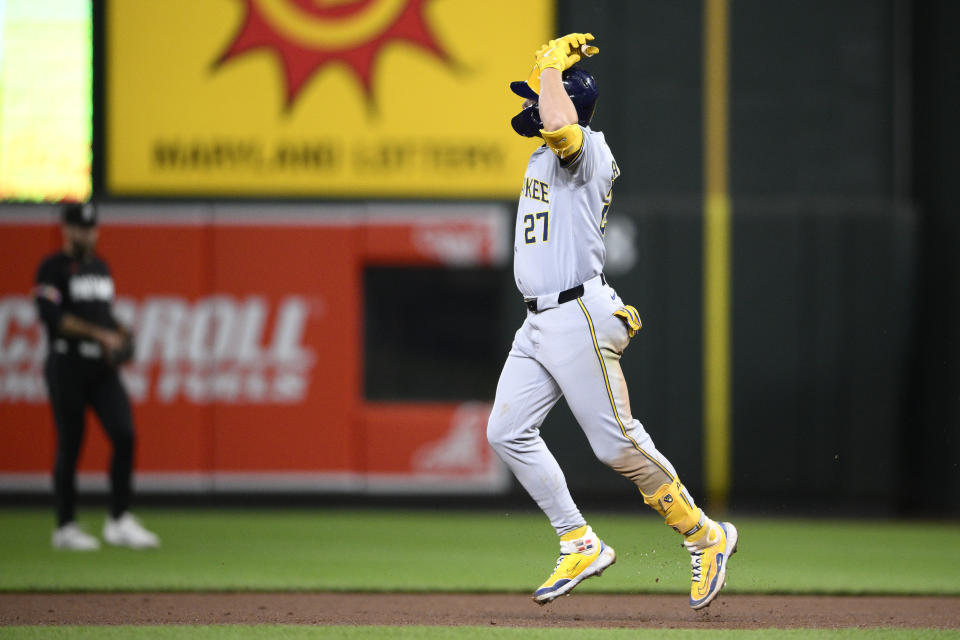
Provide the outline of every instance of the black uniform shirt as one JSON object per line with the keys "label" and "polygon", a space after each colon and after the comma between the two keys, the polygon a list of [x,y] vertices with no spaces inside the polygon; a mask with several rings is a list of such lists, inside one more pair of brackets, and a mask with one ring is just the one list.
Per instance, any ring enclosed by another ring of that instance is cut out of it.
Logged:
{"label": "black uniform shirt", "polygon": [[97,256],[85,261],[76,259],[62,251],[46,257],[38,269],[34,291],[40,318],[47,330],[48,342],[56,351],[64,353],[77,353],[78,342],[91,342],[72,336],[59,335],[59,330],[62,314],[68,313],[97,326],[112,329],[118,328],[112,313],[112,303],[114,296],[114,283],[106,263]]}

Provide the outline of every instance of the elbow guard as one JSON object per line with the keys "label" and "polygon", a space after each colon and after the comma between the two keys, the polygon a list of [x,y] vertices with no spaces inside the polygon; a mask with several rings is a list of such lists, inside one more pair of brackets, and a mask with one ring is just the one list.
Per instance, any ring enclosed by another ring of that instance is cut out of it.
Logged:
{"label": "elbow guard", "polygon": [[549,148],[563,161],[569,162],[576,158],[583,146],[583,130],[575,123],[563,127],[555,131],[540,130],[540,133]]}

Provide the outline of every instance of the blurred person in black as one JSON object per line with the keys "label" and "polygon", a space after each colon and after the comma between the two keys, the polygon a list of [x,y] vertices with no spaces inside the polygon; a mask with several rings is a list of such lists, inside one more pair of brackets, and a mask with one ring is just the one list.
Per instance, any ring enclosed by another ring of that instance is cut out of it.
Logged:
{"label": "blurred person in black", "polygon": [[45,258],[39,266],[34,293],[41,321],[46,327],[48,342],[45,377],[57,433],[57,449],[54,473],[57,525],[52,537],[53,548],[75,550],[94,550],[100,548],[99,540],[79,527],[75,519],[76,485],[76,466],[84,435],[86,406],[92,406],[112,444],[113,456],[110,468],[111,509],[103,527],[103,536],[108,544],[140,549],[158,547],[159,538],[147,529],[129,512],[134,448],[134,432],[130,401],[119,377],[118,366],[132,357],[132,334],[113,317],[114,284],[107,264],[94,253],[98,236],[97,211],[92,203],[65,205],[62,210],[63,249]]}

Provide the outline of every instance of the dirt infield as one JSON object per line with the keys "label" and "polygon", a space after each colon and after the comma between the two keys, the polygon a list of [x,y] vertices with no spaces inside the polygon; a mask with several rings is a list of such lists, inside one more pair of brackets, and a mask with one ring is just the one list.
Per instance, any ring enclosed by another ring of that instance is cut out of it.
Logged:
{"label": "dirt infield", "polygon": [[747,629],[752,628],[930,627],[960,629],[960,597],[862,597],[722,595],[708,609],[698,612],[690,610],[683,596],[578,594],[541,607],[523,595],[481,594],[246,593],[84,593],[64,594],[0,593],[0,625],[235,624],[368,625],[488,625],[515,627],[693,628]]}

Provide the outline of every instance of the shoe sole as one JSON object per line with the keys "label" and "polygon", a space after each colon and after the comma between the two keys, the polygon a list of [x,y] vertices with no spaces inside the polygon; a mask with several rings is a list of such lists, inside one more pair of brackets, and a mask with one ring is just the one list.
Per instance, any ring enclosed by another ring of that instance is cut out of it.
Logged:
{"label": "shoe sole", "polygon": [[54,550],[63,551],[68,551],[83,552],[100,550],[101,546],[99,542],[96,538],[92,538],[91,544],[74,544],[67,542],[59,542],[55,540],[51,540],[51,546]]}
{"label": "shoe sole", "polygon": [[713,593],[708,595],[703,601],[691,606],[695,610],[702,609],[710,605],[726,584],[726,580],[725,576],[728,563],[733,554],[735,554],[738,548],[739,536],[737,529],[729,522],[721,522],[720,525],[724,530],[727,539],[724,552],[724,561],[717,578],[717,584],[720,585]]}
{"label": "shoe sole", "polygon": [[567,594],[580,583],[588,578],[601,575],[605,569],[612,565],[616,562],[616,555],[614,549],[609,546],[605,545],[597,557],[586,569],[577,576],[566,583],[556,590],[539,596],[533,596],[533,601],[542,606],[550,602],[559,596]]}

